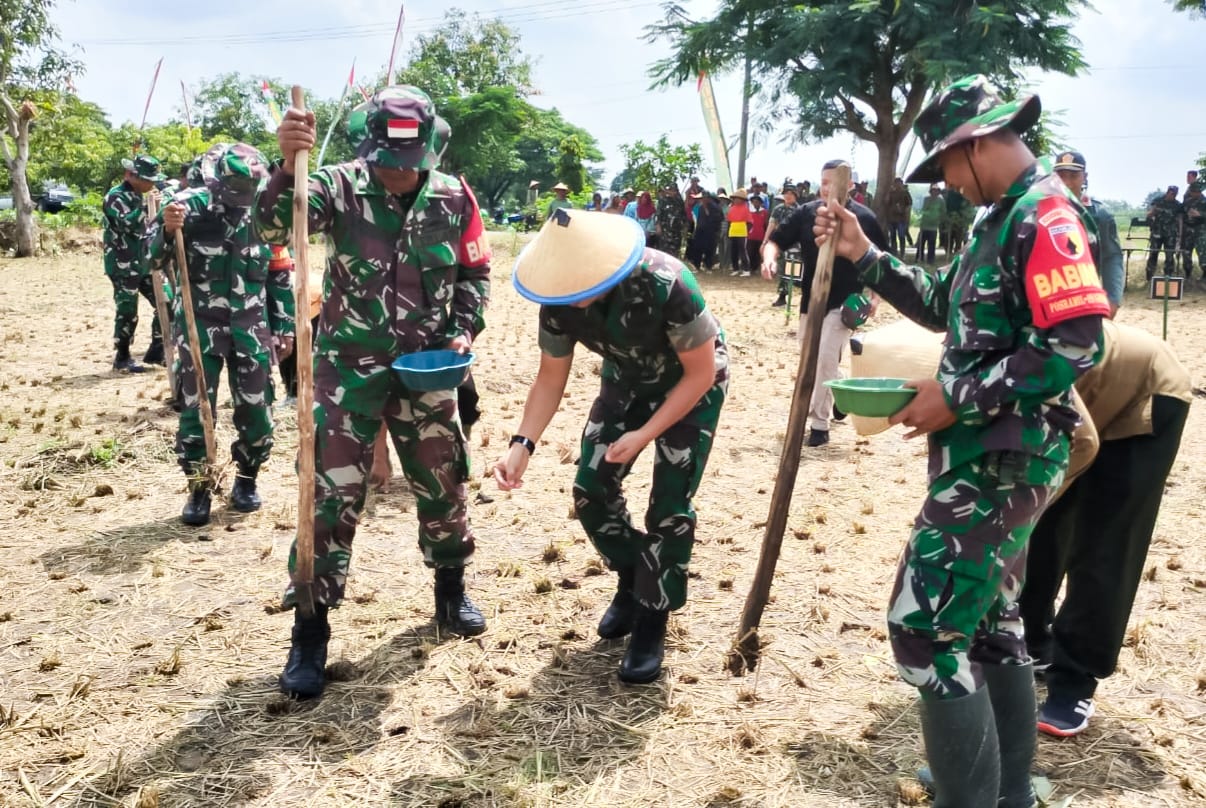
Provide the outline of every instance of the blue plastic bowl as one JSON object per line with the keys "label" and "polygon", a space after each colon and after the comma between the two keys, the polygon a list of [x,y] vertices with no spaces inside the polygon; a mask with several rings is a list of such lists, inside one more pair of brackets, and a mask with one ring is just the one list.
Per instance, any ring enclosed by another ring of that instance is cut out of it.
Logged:
{"label": "blue plastic bowl", "polygon": [[391,364],[403,383],[411,390],[423,392],[454,389],[464,382],[475,359],[475,353],[461,354],[452,350],[432,350],[401,355]]}

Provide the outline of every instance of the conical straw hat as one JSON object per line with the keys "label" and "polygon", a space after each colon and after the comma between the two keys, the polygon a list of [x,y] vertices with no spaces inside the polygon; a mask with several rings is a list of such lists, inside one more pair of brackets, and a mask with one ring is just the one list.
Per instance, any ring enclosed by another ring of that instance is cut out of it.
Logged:
{"label": "conical straw hat", "polygon": [[548,219],[538,235],[521,253],[515,264],[512,280],[517,291],[526,298],[540,304],[565,305],[580,302],[608,291],[630,274],[644,256],[645,234],[639,224],[631,218],[592,211],[559,209]]}

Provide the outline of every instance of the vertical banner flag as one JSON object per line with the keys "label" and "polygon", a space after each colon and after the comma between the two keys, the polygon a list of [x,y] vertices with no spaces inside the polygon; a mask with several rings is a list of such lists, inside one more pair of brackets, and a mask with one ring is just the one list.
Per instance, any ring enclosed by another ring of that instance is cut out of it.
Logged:
{"label": "vertical banner flag", "polygon": [[710,137],[713,150],[714,170],[717,187],[722,187],[729,191],[733,190],[732,181],[727,148],[724,139],[717,106],[710,77],[707,73],[700,71],[697,87],[700,97],[704,121]]}
{"label": "vertical banner flag", "polygon": [[275,100],[273,92],[266,79],[261,83],[261,91],[268,108],[269,114],[278,128],[282,120],[282,115],[278,106]]}
{"label": "vertical banner flag", "polygon": [[323,159],[332,134],[336,127],[342,123],[342,109],[351,91],[355,86],[354,78],[355,70],[355,60],[354,58],[347,82],[344,87],[326,134],[319,151],[315,167],[324,166]]}
{"label": "vertical banner flag", "polygon": [[398,19],[394,36],[387,70],[386,81],[387,86],[394,83],[394,67],[395,59],[400,45],[404,20],[404,4],[401,4]]}

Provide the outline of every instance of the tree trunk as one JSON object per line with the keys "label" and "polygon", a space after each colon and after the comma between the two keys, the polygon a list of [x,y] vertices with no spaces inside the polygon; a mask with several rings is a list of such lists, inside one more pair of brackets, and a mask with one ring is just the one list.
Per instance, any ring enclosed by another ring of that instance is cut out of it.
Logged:
{"label": "tree trunk", "polygon": [[895,179],[900,148],[900,139],[895,136],[889,136],[881,139],[878,145],[878,162],[876,180],[876,191],[873,199],[872,210],[886,229],[887,215],[887,197]]}
{"label": "tree trunk", "polygon": [[16,215],[16,257],[28,257],[34,255],[36,243],[36,224],[33,213],[34,209],[26,173],[26,161],[18,157],[13,163],[11,170],[13,205]]}

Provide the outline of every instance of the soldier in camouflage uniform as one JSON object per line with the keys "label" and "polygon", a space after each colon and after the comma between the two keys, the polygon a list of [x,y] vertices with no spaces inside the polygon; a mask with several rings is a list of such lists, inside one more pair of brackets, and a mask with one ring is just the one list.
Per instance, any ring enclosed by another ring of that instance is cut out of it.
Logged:
{"label": "soldier in camouflage uniform", "polygon": [[929,492],[900,563],[888,615],[890,639],[901,676],[920,690],[922,727],[935,790],[935,808],[1029,808],[1035,804],[1029,776],[1036,733],[1033,681],[1018,610],[1029,536],[1045,506],[1062,481],[1069,458],[1069,436],[1079,420],[1071,400],[1072,381],[1091,368],[1102,352],[1102,319],[1110,310],[1091,257],[1094,221],[1044,163],[1037,162],[1018,136],[1038,120],[1040,101],[1032,96],[1005,103],[983,76],[971,76],[948,86],[919,116],[914,129],[929,153],[909,182],[945,182],[988,211],[975,228],[967,249],[936,277],[876,249],[846,210],[826,211],[816,230],[822,240],[833,232],[833,215],[843,222],[836,253],[854,261],[860,278],[912,320],[948,334],[937,378],[910,381],[918,395],[890,420],[913,428],[905,437],[930,436]]}
{"label": "soldier in camouflage uniform", "polygon": [[1202,281],[1206,281],[1206,197],[1203,193],[1206,182],[1199,180],[1193,183],[1187,191],[1183,204],[1184,221],[1183,221],[1181,246],[1185,279],[1192,277],[1193,256],[1196,251]]}
{"label": "soldier in camouflage uniform", "polygon": [[1081,153],[1073,151],[1061,152],[1055,159],[1054,170],[1075,198],[1079,200],[1093,218],[1097,228],[1097,250],[1094,255],[1100,279],[1109,299],[1112,318],[1122,303],[1126,278],[1122,250],[1117,231],[1117,224],[1112,214],[1085,192],[1087,177],[1085,158]]}
{"label": "soldier in camouflage uniform", "polygon": [[656,214],[656,224],[660,250],[677,258],[681,257],[686,224],[685,204],[676,184],[671,183],[664,188],[659,198]]}
{"label": "soldier in camouflage uniform", "polygon": [[[771,210],[766,235],[763,242],[764,248],[766,243],[770,242],[775,230],[783,224],[797,208],[798,195],[796,187],[787,180],[783,186],[780,193],[782,201]],[[772,304],[773,307],[784,307],[787,303],[787,297],[791,282],[784,276],[785,258],[781,254],[777,260],[777,273],[779,278],[777,292],[777,297]]]}
{"label": "soldier in camouflage uniform", "polygon": [[1180,242],[1180,232],[1182,216],[1182,204],[1177,200],[1178,186],[1169,186],[1164,196],[1154,201],[1148,209],[1147,214],[1150,230],[1149,254],[1146,269],[1146,275],[1149,280],[1155,275],[1159,251],[1163,249],[1165,253],[1164,272],[1166,276],[1177,275],[1176,251]]}
{"label": "soldier in camouflage uniform", "polygon": [[[158,160],[147,155],[141,155],[131,160],[122,160],[126,175],[121,183],[108,191],[103,201],[104,231],[104,270],[112,284],[115,307],[114,338],[115,355],[113,369],[136,373],[143,372],[144,368],[132,359],[129,348],[138,323],[138,296],[143,295],[155,312],[155,297],[146,256],[147,223],[144,196],[164,179]],[[157,317],[152,316],[152,331],[151,344],[143,358],[144,362],[162,364],[164,355],[160,325]]]}
{"label": "soldier in camouflage uniform", "polygon": [[[484,326],[483,316],[489,292],[489,250],[477,203],[464,181],[435,170],[445,125],[427,94],[410,86],[385,87],[350,114],[349,127],[359,158],[350,162],[318,169],[309,179],[309,229],[327,238],[327,266],[314,362],[315,472],[315,616],[295,615],[292,648],[280,682],[283,691],[300,699],[321,695],[329,633],[328,610],[342,603],[357,521],[364,504],[375,436],[384,418],[417,503],[419,545],[426,565],[435,569],[436,620],[448,632],[473,636],[485,630],[485,618],[464,592],[464,568],[475,547],[467,512],[468,452],[459,417],[455,389],[427,392],[409,390],[389,366],[398,355],[439,348],[467,351]],[[267,239],[286,241],[292,226],[292,161],[297,150],[314,146],[314,115],[290,108],[277,132],[284,161],[257,202],[257,219]],[[284,595],[285,608],[296,603],[292,586]],[[296,562],[296,547],[288,561],[292,572]]]}
{"label": "soldier in camouflage uniform", "polygon": [[[518,429],[507,454],[494,466],[495,478],[503,491],[518,487],[539,439],[561,403],[577,343],[603,357],[601,386],[585,425],[574,489],[575,511],[588,536],[619,580],[616,594],[597,628],[600,636],[608,639],[631,635],[618,675],[628,683],[649,683],[660,675],[668,613],[684,606],[696,521],[692,500],[703,474],[727,388],[728,360],[723,330],[707,306],[693,275],[678,258],[644,246],[641,230],[628,219],[562,211],[523,252],[517,262],[512,282],[523,296],[541,304],[539,318],[540,365]],[[642,449],[654,444],[652,488],[643,531],[633,525],[621,485]]]}
{"label": "soldier in camouflage uniform", "polygon": [[[254,512],[262,506],[255,484],[260,466],[268,459],[273,443],[271,357],[287,355],[292,349],[294,326],[290,273],[268,271],[272,246],[262,241],[253,221],[251,208],[258,187],[267,177],[269,166],[259,151],[245,144],[223,144],[207,167],[204,186],[179,193],[161,212],[151,238],[151,262],[160,270],[175,262],[175,232],[182,231],[202,364],[211,410],[215,411],[219,377],[224,365],[234,403],[233,421],[238,435],[230,450],[239,470],[229,498],[239,512]],[[208,523],[212,496],[209,479],[202,469],[206,456],[198,387],[184,313],[184,295],[175,297],[175,344],[179,359],[176,396],[182,403],[175,450],[190,483],[190,494],[181,516],[186,525],[202,525]]]}

